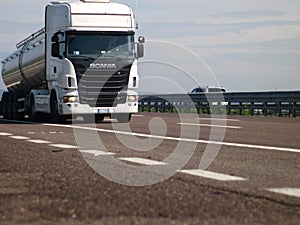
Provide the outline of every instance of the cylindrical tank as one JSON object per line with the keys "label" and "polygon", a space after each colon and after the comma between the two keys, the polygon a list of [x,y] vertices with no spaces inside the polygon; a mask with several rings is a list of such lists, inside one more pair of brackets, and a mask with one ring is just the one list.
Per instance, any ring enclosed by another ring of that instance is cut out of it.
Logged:
{"label": "cylindrical tank", "polygon": [[43,85],[43,83],[46,79],[45,68],[45,35],[42,30],[29,37],[17,45],[18,49],[8,57],[2,61],[3,66],[2,69],[2,78],[8,89],[8,90],[18,92],[25,92],[32,89]]}

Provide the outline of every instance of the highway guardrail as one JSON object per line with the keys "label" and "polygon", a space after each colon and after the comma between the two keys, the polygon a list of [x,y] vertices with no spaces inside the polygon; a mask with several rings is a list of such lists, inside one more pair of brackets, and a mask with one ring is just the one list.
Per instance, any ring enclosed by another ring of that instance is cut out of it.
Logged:
{"label": "highway guardrail", "polygon": [[237,92],[215,93],[184,94],[168,94],[156,95],[152,94],[140,96],[139,109],[142,112],[168,112],[201,113],[226,114],[230,115],[234,114],[243,115],[262,115],[266,116],[270,115],[277,116],[291,116],[295,117],[300,116],[300,91],[274,91],[270,92]]}

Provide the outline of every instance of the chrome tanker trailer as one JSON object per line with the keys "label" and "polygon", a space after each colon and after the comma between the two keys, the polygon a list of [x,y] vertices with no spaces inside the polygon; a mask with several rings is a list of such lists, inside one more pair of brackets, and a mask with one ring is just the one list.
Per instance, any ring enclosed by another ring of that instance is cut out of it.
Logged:
{"label": "chrome tanker trailer", "polygon": [[36,120],[39,114],[49,114],[52,121],[58,122],[72,116],[88,116],[95,115],[96,121],[101,121],[106,116],[113,117],[122,122],[128,122],[133,114],[138,112],[138,95],[136,91],[138,87],[137,60],[143,56],[143,48],[144,38],[140,37],[135,43],[135,31],[136,25],[132,10],[128,5],[108,2],[110,0],[82,0],[66,2],[54,2],[47,4],[45,12],[45,28],[34,33],[16,45],[17,50],[2,61],[2,78],[7,87],[8,91],[2,94],[2,112],[5,119],[23,119],[26,114],[32,120]]}

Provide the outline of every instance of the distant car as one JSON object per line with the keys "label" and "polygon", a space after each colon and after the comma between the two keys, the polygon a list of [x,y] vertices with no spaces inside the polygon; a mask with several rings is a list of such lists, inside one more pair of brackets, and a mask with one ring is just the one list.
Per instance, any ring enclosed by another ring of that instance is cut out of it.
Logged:
{"label": "distant car", "polygon": [[[200,87],[194,88],[191,92],[191,94],[208,93],[225,93],[226,91],[227,90],[223,87],[212,87],[208,86],[205,88]],[[221,101],[220,103],[216,102],[212,102],[209,104],[213,105],[217,105],[220,104],[224,106],[228,105],[228,102]]]}
{"label": "distant car", "polygon": [[215,92],[221,92],[222,93],[226,92],[226,89],[223,87],[208,87],[210,86],[206,87],[206,92],[210,92],[208,93]]}
{"label": "distant car", "polygon": [[204,89],[201,87],[196,87],[198,88],[194,88],[191,92],[191,94],[202,93],[206,92],[205,91],[205,87]]}
{"label": "distant car", "polygon": [[200,87],[194,88],[191,92],[191,94],[202,93],[222,93],[226,92],[226,89],[223,87],[212,87],[208,86],[205,88]]}

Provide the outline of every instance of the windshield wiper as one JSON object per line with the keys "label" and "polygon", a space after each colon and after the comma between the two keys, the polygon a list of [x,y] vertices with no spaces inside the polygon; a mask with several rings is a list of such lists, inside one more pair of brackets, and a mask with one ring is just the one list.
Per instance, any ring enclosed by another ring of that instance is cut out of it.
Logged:
{"label": "windshield wiper", "polygon": [[[116,54],[111,54],[107,53],[105,54],[104,54],[98,57],[99,58],[109,58],[107,59],[111,58],[119,60],[126,60],[130,58],[131,57],[125,57],[127,56],[124,57],[114,55]],[[133,59],[133,56],[132,57]]]}
{"label": "windshield wiper", "polygon": [[77,55],[79,56],[75,55],[77,56],[70,56],[70,58],[77,59],[82,59],[83,58],[84,59],[95,60],[98,58],[90,57],[91,56]]}

